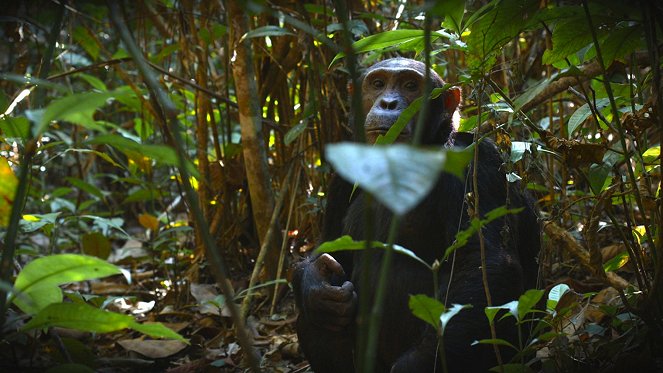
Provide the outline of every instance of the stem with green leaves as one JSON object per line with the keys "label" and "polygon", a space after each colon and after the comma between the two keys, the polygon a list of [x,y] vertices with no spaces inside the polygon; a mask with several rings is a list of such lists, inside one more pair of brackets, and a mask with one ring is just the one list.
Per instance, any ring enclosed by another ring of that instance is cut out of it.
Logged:
{"label": "stem with green leaves", "polygon": [[[0,261],[0,283],[9,283],[12,273],[12,266],[16,245],[16,240],[19,228],[19,224],[26,200],[29,187],[28,177],[30,173],[33,158],[38,148],[38,141],[40,134],[33,135],[30,129],[19,167],[18,174],[18,183],[15,194],[8,226],[2,251],[2,257]],[[47,43],[48,46],[42,60],[42,64],[39,74],[39,80],[46,79],[49,75],[58,36],[62,27],[62,22],[65,8],[64,4],[60,4],[55,16],[55,20],[48,36]],[[35,97],[33,101],[33,108],[39,108],[43,107],[46,95],[45,87],[38,85],[35,89]],[[5,322],[6,311],[8,306],[6,292],[0,288],[0,328]]]}
{"label": "stem with green leaves", "polygon": [[[111,20],[115,27],[128,52],[132,57],[149,90],[165,115],[166,119],[164,124],[172,135],[174,140],[172,146],[174,146],[178,157],[178,170],[180,174],[185,197],[190,207],[195,223],[200,235],[217,282],[223,293],[230,299],[229,295],[234,293],[229,283],[227,267],[209,231],[209,226],[205,220],[197,196],[190,183],[190,174],[186,167],[187,161],[186,154],[183,146],[184,142],[181,132],[182,126],[178,119],[178,110],[158,81],[138,46],[131,35],[122,15],[118,3],[112,0],[107,0]],[[256,372],[260,371],[257,355],[251,344],[249,336],[246,330],[237,305],[232,301],[227,301],[227,305],[234,323],[238,340],[244,351],[248,362],[251,369]]]}

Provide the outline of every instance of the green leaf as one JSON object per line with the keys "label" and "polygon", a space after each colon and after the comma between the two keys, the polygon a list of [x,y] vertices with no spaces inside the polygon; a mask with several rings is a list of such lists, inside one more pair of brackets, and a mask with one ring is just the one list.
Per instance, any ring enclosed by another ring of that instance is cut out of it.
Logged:
{"label": "green leaf", "polygon": [[50,103],[45,110],[43,115],[37,125],[36,133],[41,134],[51,121],[60,120],[68,121],[85,127],[89,129],[93,129],[103,131],[104,127],[97,124],[93,117],[94,112],[100,107],[106,104],[109,99],[122,95],[124,96],[134,94],[129,88],[125,86],[114,91],[108,92],[88,92],[70,95],[56,100]]}
{"label": "green leaf", "polygon": [[625,251],[618,254],[614,257],[603,264],[603,268],[605,272],[610,272],[615,271],[619,269],[629,262],[629,257],[628,252]]}
{"label": "green leaf", "polygon": [[594,164],[590,165],[588,174],[588,178],[591,190],[595,195],[599,195],[603,190],[607,189],[610,185],[610,179],[608,178],[612,171],[612,168],[608,165],[604,163],[600,164]]}
{"label": "green leaf", "polygon": [[52,327],[59,327],[89,332],[102,333],[112,332],[128,328],[135,330],[152,337],[174,339],[189,343],[182,336],[159,323],[149,324],[141,324],[137,322],[130,316],[103,310],[96,308],[84,303],[56,303],[48,306],[35,315],[21,330],[25,331],[33,329],[42,329]]}
{"label": "green leaf", "polygon": [[642,157],[645,164],[653,164],[658,161],[658,160],[660,156],[660,149],[661,149],[660,145],[659,145],[648,148],[642,155]]}
{"label": "green leaf", "polygon": [[129,328],[134,322],[131,316],[105,311],[93,307],[83,303],[56,303],[51,304],[44,308],[29,321],[22,329],[24,331],[35,329],[42,329],[52,327],[59,327],[90,332],[105,333]]}
{"label": "green leaf", "polygon": [[491,67],[495,59],[495,55],[501,51],[501,47],[510,41],[534,22],[534,16],[538,8],[538,0],[503,0],[502,1],[492,2],[477,12],[478,17],[471,17],[468,21],[468,26],[471,31],[466,40],[468,47],[468,57],[472,66],[486,68]]}
{"label": "green leaf", "polygon": [[289,145],[298,137],[304,132],[307,127],[308,122],[307,120],[303,120],[299,122],[299,123],[288,130],[284,137],[284,141],[285,145]]}
{"label": "green leaf", "polygon": [[18,180],[8,162],[6,158],[0,156],[0,179],[3,182],[0,182],[0,227],[6,227],[9,223],[9,218],[13,206]]}
{"label": "green leaf", "polygon": [[445,310],[445,306],[441,302],[436,299],[423,294],[419,294],[415,295],[410,295],[408,304],[412,314],[435,328],[435,330],[439,330],[440,326],[440,317]]}
{"label": "green leaf", "polygon": [[422,104],[422,97],[419,97],[412,102],[406,109],[402,111],[395,123],[391,126],[385,135],[380,134],[375,141],[375,145],[384,145],[393,144],[396,140],[402,131],[406,126],[413,118],[420,109]]}
{"label": "green leaf", "polygon": [[94,88],[102,92],[106,92],[108,90],[106,86],[101,80],[96,77],[95,76],[83,73],[79,73],[78,76],[84,80]]}
{"label": "green leaf", "polygon": [[637,49],[646,47],[644,46],[645,39],[641,36],[645,34],[641,22],[633,25],[629,25],[625,27],[613,27],[607,35],[600,42],[601,50],[603,59],[606,66],[611,65],[614,61],[623,57],[631,53]]}
{"label": "green leaf", "polygon": [[464,309],[472,308],[472,305],[466,304],[467,305],[453,304],[451,308],[447,310],[440,315],[441,331],[443,335],[447,325],[451,319]]}
{"label": "green leaf", "polygon": [[99,56],[100,51],[100,47],[93,36],[86,28],[82,26],[78,26],[73,30],[72,34],[74,41],[78,44],[83,47],[83,48],[93,60],[97,60]]}
{"label": "green leaf", "polygon": [[[519,301],[515,300],[498,306],[485,307],[488,309],[491,309],[491,314],[493,318],[494,316],[494,310],[498,311],[503,309],[506,310],[518,320],[519,320],[518,315],[518,302]],[[487,314],[488,316],[488,312],[486,312]]]}
{"label": "green leaf", "polygon": [[[402,111],[396,121],[389,129],[385,135],[379,135],[375,142],[376,145],[380,145],[393,144],[406,126],[414,117],[419,111],[423,102],[423,98],[419,97],[412,102],[406,109]],[[430,99],[433,100],[440,96],[444,92],[453,86],[449,84],[445,84],[444,87],[436,88],[431,91]]]}
{"label": "green leaf", "polygon": [[433,8],[431,9],[431,13],[438,15],[443,15],[444,17],[443,27],[455,31],[459,36],[462,32],[462,24],[465,8],[465,0],[447,0],[436,2]]}
{"label": "green leaf", "polygon": [[489,324],[492,324],[494,320],[495,317],[500,310],[500,308],[492,307],[485,307],[484,310],[489,322]]}
{"label": "green leaf", "polygon": [[176,332],[171,329],[160,323],[145,323],[141,324],[132,320],[130,328],[146,335],[156,338],[161,338],[179,340],[188,344],[190,343],[186,339]]}
{"label": "green leaf", "polygon": [[586,20],[583,14],[578,13],[577,16],[568,18],[566,20],[560,21],[554,27],[552,35],[552,49],[544,51],[542,62],[544,64],[554,64],[563,60],[570,55],[575,53],[588,46],[592,41],[592,35]]}
{"label": "green leaf", "polygon": [[12,300],[24,313],[34,314],[42,310],[50,304],[62,302],[62,295],[59,285],[109,276],[122,273],[120,269],[116,266],[94,257],[74,254],[59,254],[36,259],[29,263],[21,270],[16,279],[14,285],[15,290],[21,294]]}
{"label": "green leaf", "polygon": [[[351,236],[345,235],[333,241],[328,241],[321,244],[314,252],[314,254],[331,253],[339,251],[353,251],[362,250],[367,248],[366,241],[354,241]],[[409,257],[417,261],[425,266],[429,269],[432,267],[422,259],[418,257],[415,253],[410,250],[398,245],[393,245],[392,248],[395,252]],[[368,247],[371,248],[388,249],[390,245],[377,241],[372,241]]]}
{"label": "green leaf", "polygon": [[[179,166],[177,154],[173,148],[165,145],[142,144],[123,136],[112,134],[106,134],[94,137],[87,143],[94,144],[104,144],[112,146],[121,151],[126,153],[128,151],[137,153],[154,160],[159,163],[172,166]],[[190,174],[198,179],[200,173],[191,162],[187,161],[187,168]]]}
{"label": "green leaf", "polygon": [[53,89],[61,93],[68,93],[69,89],[65,86],[61,84],[54,83],[48,80],[44,79],[40,79],[36,77],[20,75],[12,73],[0,73],[0,80],[4,80],[23,85],[32,85],[39,86],[45,88]]}
{"label": "green leaf", "polygon": [[397,215],[402,215],[417,205],[430,191],[438,180],[440,171],[444,170],[447,163],[447,155],[454,152],[450,150],[426,150],[403,144],[398,144],[386,146],[375,146],[353,143],[338,143],[328,145],[326,151],[327,158],[339,174],[347,180],[358,185],[375,196],[375,198]]}
{"label": "green leaf", "polygon": [[514,111],[519,111],[524,105],[530,101],[550,85],[550,84],[555,78],[554,74],[553,76],[543,79],[537,83],[527,88],[525,92],[524,92],[515,99],[514,100]]}
{"label": "green leaf", "polygon": [[154,189],[139,189],[127,196],[122,202],[124,204],[128,203],[141,202],[156,200],[162,197],[162,193],[158,190]]}
{"label": "green leaf", "polygon": [[517,311],[519,316],[518,320],[522,321],[527,314],[531,312],[533,308],[539,301],[544,294],[544,290],[532,289],[528,289],[524,294],[519,297]]}
{"label": "green leaf", "polygon": [[273,36],[296,35],[291,31],[284,28],[272,25],[268,25],[266,26],[258,27],[244,34],[240,40],[241,43],[244,39],[260,37]]}
{"label": "green leaf", "polygon": [[[353,43],[353,49],[355,53],[361,53],[393,47],[397,47],[401,44],[411,42],[417,39],[423,40],[424,34],[424,30],[416,30],[406,29],[404,30],[393,30],[384,32],[369,36]],[[341,58],[345,57],[345,53],[341,52],[336,55],[330,64],[330,66],[334,65]],[[439,32],[432,31],[431,34],[431,41],[434,41],[445,35]]]}
{"label": "green leaf", "polygon": [[452,245],[445,250],[444,259],[448,258],[455,250],[466,245],[471,237],[475,235],[480,229],[494,220],[509,214],[516,214],[523,210],[523,208],[512,209],[508,209],[504,206],[501,206],[492,210],[485,214],[485,218],[483,219],[473,218],[470,222],[468,228],[458,232]]}
{"label": "green leaf", "polygon": [[111,252],[111,244],[108,238],[102,234],[98,232],[91,232],[82,236],[82,251],[87,255],[93,256],[104,260],[108,258]]}
{"label": "green leaf", "polygon": [[476,341],[475,344],[487,344],[492,345],[505,346],[510,347],[517,351],[519,350],[514,346],[514,345],[507,341],[503,339],[484,339]]}
{"label": "green leaf", "polygon": [[[592,113],[588,103],[586,103],[580,107],[573,113],[569,119],[568,124],[568,133],[570,137],[575,131]],[[610,104],[609,98],[604,98],[596,100],[596,110],[600,111],[606,107]]]}
{"label": "green leaf", "polygon": [[548,299],[546,303],[546,307],[551,313],[555,310],[557,305],[559,301],[565,293],[572,289],[567,285],[562,283],[555,286],[550,290],[548,295]]}
{"label": "green leaf", "polygon": [[72,177],[65,177],[65,180],[75,187],[96,197],[103,200],[103,193],[97,187],[78,178]]}
{"label": "green leaf", "polygon": [[21,232],[28,233],[36,231],[50,224],[55,224],[58,216],[60,215],[60,212],[56,212],[54,213],[42,214],[24,215],[22,220],[20,222]]}
{"label": "green leaf", "polygon": [[4,119],[0,119],[0,134],[8,138],[19,138],[24,141],[28,139],[29,134],[30,126],[29,120],[25,117],[21,116],[13,117],[15,116],[5,116]]}

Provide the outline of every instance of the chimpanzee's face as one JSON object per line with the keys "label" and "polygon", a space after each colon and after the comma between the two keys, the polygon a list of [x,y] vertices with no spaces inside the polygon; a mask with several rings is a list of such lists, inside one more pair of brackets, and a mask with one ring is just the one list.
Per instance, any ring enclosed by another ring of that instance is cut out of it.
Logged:
{"label": "chimpanzee's face", "polygon": [[[362,83],[363,109],[366,114],[365,127],[367,141],[373,144],[380,133],[384,135],[397,120],[401,114],[412,102],[423,94],[424,86],[424,76],[422,72],[396,60],[390,60],[388,64],[370,69],[364,78]],[[406,141],[410,139],[414,131],[415,116],[403,129],[398,139],[400,141]]]}

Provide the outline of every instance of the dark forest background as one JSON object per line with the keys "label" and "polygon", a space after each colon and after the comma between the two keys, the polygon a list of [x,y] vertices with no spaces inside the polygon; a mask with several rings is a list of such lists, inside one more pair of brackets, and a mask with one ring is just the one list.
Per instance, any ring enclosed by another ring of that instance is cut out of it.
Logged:
{"label": "dark forest background", "polygon": [[421,60],[429,50],[432,68],[446,81],[463,88],[460,129],[492,138],[501,150],[509,182],[518,180],[535,195],[541,210],[543,247],[539,257],[541,290],[518,300],[520,317],[535,321],[534,333],[518,348],[522,358],[503,371],[620,371],[655,366],[663,369],[663,235],[661,181],[663,6],[657,1],[397,1],[266,1],[147,0],[141,1],[5,1],[0,16],[0,367],[8,371],[237,371],[258,366],[266,371],[305,372],[308,366],[298,349],[294,325],[296,314],[289,285],[289,269],[317,246],[331,168],[324,154],[325,145],[351,138],[349,82],[353,74],[383,57],[404,56]]}

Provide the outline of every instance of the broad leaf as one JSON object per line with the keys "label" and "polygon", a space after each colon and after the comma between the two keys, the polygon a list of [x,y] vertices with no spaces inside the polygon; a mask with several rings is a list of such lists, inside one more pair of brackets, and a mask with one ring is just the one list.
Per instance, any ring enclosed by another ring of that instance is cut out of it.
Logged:
{"label": "broad leaf", "polygon": [[14,285],[15,290],[20,294],[12,300],[24,313],[34,314],[40,311],[50,304],[62,302],[62,293],[59,285],[73,282],[82,281],[104,277],[122,273],[118,267],[96,257],[72,254],[59,254],[38,258],[29,263],[21,270],[16,279]]}
{"label": "broad leaf", "polygon": [[468,304],[464,305],[457,304],[453,304],[451,308],[445,311],[440,317],[441,329],[443,335],[446,327],[452,318],[458,314],[461,310],[472,308],[472,305]]}
{"label": "broad leaf", "polygon": [[284,137],[284,141],[285,145],[289,145],[297,138],[302,134],[307,127],[308,122],[307,120],[303,120],[299,122],[299,123],[288,130]]}
{"label": "broad leaf", "polygon": [[96,123],[93,117],[94,112],[100,107],[106,104],[109,99],[119,96],[126,96],[134,93],[127,86],[114,91],[108,92],[88,92],[69,95],[54,101],[48,105],[38,123],[37,122],[36,134],[41,134],[52,120],[62,120],[70,122],[92,129],[103,130],[104,127]]}
{"label": "broad leaf", "polygon": [[[121,151],[126,153],[133,152],[140,154],[155,161],[166,165],[175,166],[179,165],[177,154],[173,148],[165,145],[142,144],[123,136],[111,134],[106,134],[94,137],[87,143],[94,144],[104,144],[112,146]],[[198,178],[199,174],[194,165],[189,162],[186,162],[187,169],[192,176]]]}
{"label": "broad leaf", "polygon": [[512,209],[507,209],[505,206],[501,206],[486,213],[484,219],[473,218],[470,222],[469,227],[457,233],[453,244],[446,249],[444,258],[446,258],[459,248],[464,246],[468,243],[470,238],[476,234],[480,229],[494,220],[509,214],[516,214],[523,210],[522,208]]}
{"label": "broad leaf", "polygon": [[440,328],[440,317],[445,310],[444,305],[436,299],[423,294],[418,294],[416,295],[410,295],[408,304],[413,315],[424,321],[432,326],[437,330]]}
{"label": "broad leaf", "polygon": [[188,343],[181,335],[166,327],[160,323],[146,324],[141,324],[137,322],[130,316],[106,311],[96,308],[84,303],[58,303],[50,305],[42,310],[31,319],[22,329],[24,331],[34,329],[42,329],[52,327],[59,327],[84,331],[88,332],[105,333],[130,328],[152,337],[174,339]]}
{"label": "broad leaf", "polygon": [[[586,103],[580,107],[573,113],[569,119],[568,124],[568,134],[572,135],[575,131],[592,113],[588,103]],[[603,98],[596,101],[596,108],[599,112],[610,104],[609,98]]]}
{"label": "broad leaf", "polygon": [[240,42],[245,39],[252,38],[269,36],[273,36],[296,35],[291,31],[284,28],[272,25],[268,25],[266,26],[258,27],[246,33],[240,40]]}
{"label": "broad leaf", "polygon": [[[350,251],[362,250],[367,248],[366,241],[354,241],[349,235],[345,235],[333,241],[327,241],[320,245],[314,252],[314,254],[330,253],[349,250]],[[429,269],[432,267],[422,259],[418,257],[415,253],[410,250],[398,245],[393,245],[392,248],[395,252],[409,257],[417,261],[425,266]],[[388,249],[390,245],[377,241],[371,241],[369,248],[373,248]]]}
{"label": "broad leaf", "polygon": [[106,333],[124,329],[130,327],[134,321],[131,316],[105,311],[93,307],[83,303],[55,303],[46,307],[34,316],[23,328],[23,330],[42,329],[52,327],[59,327],[90,332]]}
{"label": "broad leaf", "polygon": [[330,144],[325,151],[328,159],[338,173],[347,180],[358,185],[375,196],[375,198],[397,215],[402,215],[416,206],[431,190],[439,178],[439,173],[444,169],[448,151],[442,150],[425,150],[402,144],[398,144],[387,146],[375,146],[353,143]]}
{"label": "broad leaf", "polygon": [[18,184],[18,181],[7,161],[4,157],[0,157],[0,227],[5,227],[9,224],[9,219],[13,205],[16,188]]}
{"label": "broad leaf", "polygon": [[[423,102],[422,96],[412,102],[399,116],[395,123],[391,126],[385,135],[379,135],[375,143],[376,145],[389,144],[393,144],[406,126],[414,117],[419,111]],[[430,99],[433,100],[440,96],[444,91],[448,90],[452,85],[446,83],[444,87],[436,88],[431,91]]]}
{"label": "broad leaf", "polygon": [[571,290],[569,286],[565,284],[558,284],[552,288],[549,292],[548,297],[546,304],[546,308],[551,312],[555,310],[558,303],[562,297],[565,293]]}
{"label": "broad leaf", "polygon": [[604,271],[608,272],[615,271],[619,269],[625,265],[629,261],[629,257],[628,252],[625,251],[618,254],[614,257],[603,264]]}
{"label": "broad leaf", "polygon": [[[361,53],[399,46],[419,39],[423,40],[424,34],[424,30],[419,30],[406,29],[402,30],[393,30],[384,32],[369,36],[353,43],[353,49],[355,53]],[[431,34],[431,41],[433,42],[441,37],[446,36],[444,33],[432,31]],[[331,67],[338,60],[344,57],[346,53],[342,52],[336,55],[330,64]]]}
{"label": "broad leaf", "polygon": [[527,314],[531,312],[533,308],[539,301],[544,294],[544,290],[532,289],[528,289],[524,294],[519,297],[517,310],[518,314],[518,320],[522,321]]}

